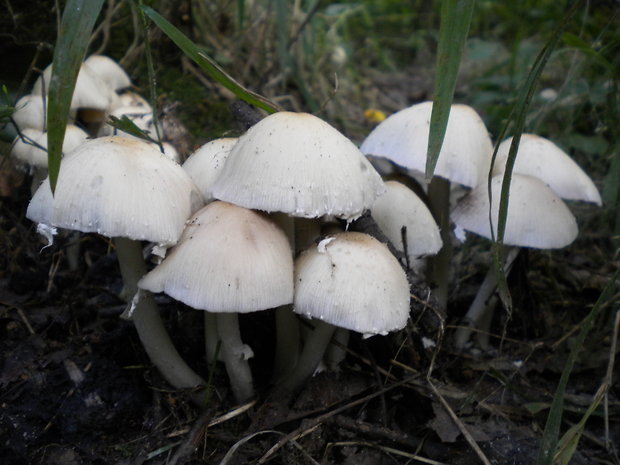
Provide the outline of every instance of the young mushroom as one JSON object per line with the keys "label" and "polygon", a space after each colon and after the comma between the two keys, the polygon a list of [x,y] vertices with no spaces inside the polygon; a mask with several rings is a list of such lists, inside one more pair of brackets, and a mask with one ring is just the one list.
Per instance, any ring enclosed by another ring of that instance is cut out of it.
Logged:
{"label": "young mushroom", "polygon": [[[510,187],[507,220],[503,243],[513,247],[505,251],[506,261],[504,267],[507,271],[515,257],[519,247],[546,249],[562,248],[570,244],[577,237],[578,229],[575,218],[561,199],[539,179],[527,175],[513,174]],[[494,237],[489,219],[490,211],[493,230],[496,235],[497,229],[503,175],[498,175],[491,179],[492,204],[489,200],[488,187],[486,182],[474,189],[456,206],[451,216],[457,227],[490,239]],[[481,322],[490,323],[491,307],[487,304],[497,285],[497,278],[492,267],[484,280],[465,318],[467,326],[459,328],[455,334],[454,341],[456,348],[463,348],[468,342],[474,327],[479,326]],[[489,337],[481,332],[478,339],[482,346],[487,344]]]}
{"label": "young mushroom", "polygon": [[305,343],[297,365],[292,373],[278,387],[287,392],[294,392],[315,370],[336,328],[340,327],[361,333],[366,337],[387,333],[404,327],[409,316],[410,288],[405,272],[386,246],[371,236],[356,232],[346,232],[325,238],[318,244],[304,251],[295,261],[295,288],[294,311],[311,319],[315,326]]}
{"label": "young mushroom", "polygon": [[196,213],[189,221],[178,243],[158,266],[141,279],[138,287],[154,292],[163,292],[193,308],[215,314],[217,333],[222,343],[221,352],[236,400],[240,402],[246,401],[254,395],[251,371],[247,360],[253,355],[251,349],[242,343],[238,325],[238,313],[245,313],[268,309],[291,303],[293,298],[293,260],[287,237],[267,216],[226,202],[214,201]]}
{"label": "young mushroom", "polygon": [[[138,280],[147,272],[143,258],[141,241],[150,241],[165,247],[175,244],[180,236],[187,218],[203,204],[202,198],[191,180],[181,167],[164,156],[151,144],[137,140],[114,136],[90,140],[64,157],[54,195],[51,191],[48,177],[36,192],[28,207],[27,217],[40,224],[43,231],[55,227],[85,232],[94,232],[113,239],[115,246],[126,292],[131,296],[136,293]],[[189,367],[176,351],[167,333],[151,295],[147,293],[134,305],[132,318],[146,352],[168,382],[176,388],[192,388],[204,384],[203,380]]]}
{"label": "young mushroom", "polygon": [[385,235],[398,251],[405,253],[408,264],[415,269],[419,268],[418,264],[420,257],[437,253],[443,247],[439,229],[431,213],[425,203],[410,189],[398,181],[385,181],[387,192],[376,200],[371,209],[371,215]]}

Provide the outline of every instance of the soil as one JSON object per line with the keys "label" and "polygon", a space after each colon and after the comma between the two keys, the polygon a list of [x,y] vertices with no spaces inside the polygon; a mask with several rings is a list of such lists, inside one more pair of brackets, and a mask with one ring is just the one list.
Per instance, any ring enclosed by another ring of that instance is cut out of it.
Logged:
{"label": "soil", "polygon": [[[471,239],[457,253],[451,301],[445,328],[437,318],[420,318],[426,293],[417,287],[412,321],[405,330],[387,337],[351,338],[348,355],[337,371],[324,371],[313,377],[295,398],[273,397],[270,382],[274,327],[270,311],[241,318],[243,336],[257,355],[252,361],[259,397],[249,404],[238,406],[232,401],[223,366],[208,367],[204,360],[199,313],[166,297],[157,296],[161,312],[182,356],[211,382],[210,399],[205,409],[191,404],[189,393],[172,390],[148,362],[131,323],[119,317],[126,305],[116,296],[122,287],[110,242],[94,235],[80,235],[80,263],[75,271],[67,267],[66,248],[75,236],[61,236],[48,248],[24,216],[29,190],[26,178],[1,199],[0,338],[0,455],[2,464],[222,464],[267,463],[376,464],[443,463],[461,465],[482,463],[482,454],[493,464],[535,464],[548,410],[575,334],[618,263],[607,260],[608,240],[586,232],[570,250],[522,253],[509,280],[516,311],[507,325],[505,313],[498,310],[493,333],[507,332],[502,344],[493,337],[491,349],[455,353],[450,346],[451,326],[463,314],[485,272],[486,244]],[[571,376],[566,395],[562,431],[579,422],[608,370],[614,311],[613,301],[609,301],[597,320]],[[586,425],[570,464],[618,463],[617,449],[620,440],[618,376],[609,385],[607,414],[599,407]]]}

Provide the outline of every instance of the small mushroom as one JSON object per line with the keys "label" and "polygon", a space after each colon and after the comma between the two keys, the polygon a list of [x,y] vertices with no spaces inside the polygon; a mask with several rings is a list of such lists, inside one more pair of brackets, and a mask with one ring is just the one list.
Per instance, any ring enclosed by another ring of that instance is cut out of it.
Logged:
{"label": "small mushroom", "polygon": [[217,335],[222,342],[222,355],[237,402],[246,401],[254,395],[251,371],[247,360],[252,356],[252,350],[242,343],[238,325],[238,314],[268,309],[291,303],[293,299],[293,262],[290,247],[285,234],[265,215],[223,201],[215,201],[198,211],[188,222],[178,243],[158,266],[141,279],[139,287],[154,292],[163,292],[193,308],[216,314]]}
{"label": "small mushroom", "polygon": [[[519,247],[546,249],[562,248],[573,242],[578,233],[577,223],[573,215],[558,195],[537,178],[518,174],[513,174],[510,186],[506,226],[503,243],[514,248],[505,251],[506,261],[504,268],[508,271]],[[491,224],[495,233],[497,230],[503,175],[498,175],[491,179],[492,204],[489,200],[488,185],[484,183],[471,191],[455,208],[451,216],[457,227],[490,239],[494,237],[491,228]],[[491,267],[465,317],[467,326],[459,328],[456,332],[454,340],[456,348],[462,348],[467,344],[473,330],[471,325],[476,326],[483,320],[490,322],[491,307],[485,304],[497,287],[497,277]],[[486,345],[488,341],[487,335],[481,333],[478,340],[481,345]],[[491,211],[491,222],[488,217]]]}
{"label": "small mushroom", "polygon": [[312,374],[322,357],[336,327],[356,331],[367,337],[401,329],[405,326],[409,315],[410,290],[406,274],[396,259],[385,245],[367,234],[355,232],[347,232],[324,238],[319,244],[304,251],[295,262],[295,288],[294,311],[313,320],[315,328],[307,339],[297,365],[292,373],[281,383],[280,388],[286,391],[294,391]]}

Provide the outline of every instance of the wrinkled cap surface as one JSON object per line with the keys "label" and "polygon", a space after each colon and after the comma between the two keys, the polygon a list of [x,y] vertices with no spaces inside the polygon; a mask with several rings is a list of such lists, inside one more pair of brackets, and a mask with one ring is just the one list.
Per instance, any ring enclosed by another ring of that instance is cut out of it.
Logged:
{"label": "wrinkled cap surface", "polygon": [[383,193],[385,189],[380,176],[352,142],[333,127],[315,116],[304,113],[279,112],[265,118],[253,126],[241,137],[231,151],[221,172],[213,187],[213,193],[216,198],[247,207],[272,212],[283,212],[293,216],[312,218],[327,215],[333,215],[347,219],[355,219],[371,206],[377,196]]}
{"label": "wrinkled cap surface", "polygon": [[329,237],[303,252],[295,261],[295,289],[294,312],[308,317],[320,319],[337,326],[362,333],[366,336],[381,334],[400,329],[405,326],[409,314],[410,290],[406,275],[396,259],[385,245],[368,235],[355,232],[348,232]]}
{"label": "wrinkled cap surface", "polygon": [[48,178],[43,183],[32,198],[27,211],[27,217],[33,221],[57,227],[86,232],[95,232],[108,237],[126,237],[137,240],[145,240],[167,245],[175,244],[180,236],[187,218],[203,204],[201,195],[185,171],[177,164],[164,155],[152,144],[134,139],[113,136],[89,140],[63,158],[54,197],[51,192]]}
{"label": "wrinkled cap surface", "polygon": [[[561,248],[570,244],[577,237],[578,229],[574,216],[558,195],[537,178],[517,174],[513,174],[510,186],[506,228],[503,242],[507,245],[545,249]],[[455,208],[450,217],[458,227],[490,239],[492,238],[489,217],[489,200],[487,184],[484,183],[471,191]],[[492,215],[494,231],[497,232],[497,227],[503,175],[493,177],[491,185],[492,197]]]}
{"label": "wrinkled cap surface", "polygon": [[[566,153],[550,140],[533,134],[522,134],[513,169],[513,173],[528,175],[535,177],[541,180],[553,190],[562,198],[569,200],[578,200],[593,203],[600,206],[602,204],[601,197],[596,187],[590,178]],[[502,173],[504,170],[513,138],[509,137],[500,144],[493,169],[494,175]]]}
{"label": "wrinkled cap surface", "polygon": [[178,244],[170,250],[164,261],[141,279],[139,287],[154,292],[163,292],[193,308],[217,312],[249,312],[271,308],[290,303],[293,299],[293,263],[292,254],[286,234],[265,215],[221,201],[215,201],[198,211],[188,223]]}
{"label": "wrinkled cap surface", "polygon": [[[451,109],[445,136],[434,174],[452,181],[471,187],[478,185],[488,175],[493,148],[486,126],[477,113],[469,106],[454,103]],[[361,146],[363,154],[384,157],[401,166],[423,173],[425,172],[426,164],[432,102],[423,102],[394,113],[381,123],[370,133]]]}

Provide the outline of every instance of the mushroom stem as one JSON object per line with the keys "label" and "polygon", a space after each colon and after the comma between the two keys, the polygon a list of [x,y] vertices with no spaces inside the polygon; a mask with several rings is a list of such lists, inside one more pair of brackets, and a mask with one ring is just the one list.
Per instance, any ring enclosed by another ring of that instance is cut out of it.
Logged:
{"label": "mushroom stem", "polygon": [[[275,314],[276,336],[276,348],[274,361],[273,378],[276,381],[288,375],[294,368],[297,363],[300,350],[300,329],[298,320],[292,309],[292,305],[288,304],[275,308]],[[296,246],[295,229],[295,219],[287,214],[276,212],[271,215],[272,219],[286,234],[292,251]]]}
{"label": "mushroom stem", "polygon": [[217,330],[222,343],[221,348],[222,356],[235,398],[239,402],[244,402],[252,398],[254,394],[252,374],[247,360],[253,356],[252,351],[249,346],[243,344],[240,334],[237,313],[216,313],[217,326]]}
{"label": "mushroom stem", "polygon": [[[143,346],[150,359],[167,381],[174,387],[178,389],[194,388],[207,383],[189,367],[176,350],[164,326],[152,295],[146,290],[143,295],[136,304],[132,314],[133,321]],[[141,244],[137,241],[121,237],[117,237],[113,239],[116,249],[124,285],[127,295],[136,295],[138,281],[146,272],[146,268],[143,258]],[[203,403],[199,393],[193,398],[199,403]]]}
{"label": "mushroom stem", "polygon": [[447,306],[450,263],[452,255],[452,243],[450,225],[450,181],[436,176],[431,179],[428,189],[428,194],[431,210],[439,227],[443,245],[439,252],[429,260],[432,266],[431,279],[435,286],[435,294],[440,310],[445,310]]}
{"label": "mushroom stem", "polygon": [[[492,298],[496,290],[498,282],[495,266],[491,266],[478,290],[476,295],[468,311],[463,319],[462,326],[457,329],[454,336],[454,344],[456,348],[463,349],[466,345],[475,329],[482,329],[477,338],[478,344],[484,348],[488,347],[489,337],[488,331],[492,318],[493,306],[491,303],[495,301]],[[517,247],[509,247],[504,250],[505,259],[504,268],[506,277],[511,269],[520,249]]]}
{"label": "mushroom stem", "polygon": [[212,364],[216,359],[217,347],[219,338],[217,328],[217,320],[215,314],[207,311],[204,311],[204,334],[206,355],[206,359],[209,364]]}
{"label": "mushroom stem", "polygon": [[343,328],[337,328],[332,339],[332,343],[327,347],[324,358],[327,365],[331,370],[337,370],[339,366],[344,360],[347,354],[346,348],[350,337],[350,330]]}
{"label": "mushroom stem", "polygon": [[337,327],[320,320],[315,319],[313,322],[315,326],[305,342],[302,352],[294,369],[280,384],[279,388],[286,392],[292,393],[298,390],[303,383],[310,377],[311,377],[322,358]]}

